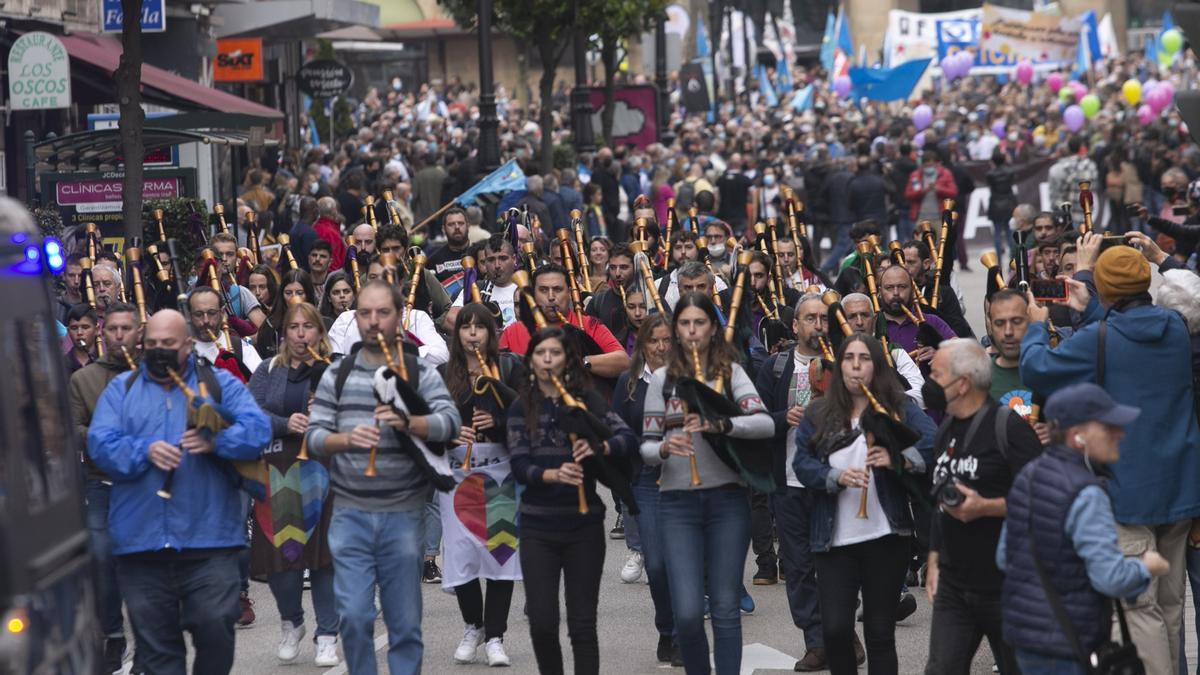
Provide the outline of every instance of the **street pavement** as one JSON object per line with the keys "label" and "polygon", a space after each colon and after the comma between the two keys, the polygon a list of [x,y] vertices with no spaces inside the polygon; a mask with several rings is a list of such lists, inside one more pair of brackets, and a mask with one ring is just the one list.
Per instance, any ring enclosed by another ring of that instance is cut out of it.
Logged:
{"label": "street pavement", "polygon": [[[598,617],[602,672],[628,674],[672,671],[656,662],[654,653],[657,638],[648,587],[644,583],[623,584],[618,575],[628,553],[622,540],[608,540]],[[749,554],[744,579],[757,607],[754,613],[742,617],[744,652],[742,673],[792,673],[792,664],[804,654],[803,636],[791,623],[783,582],[773,586],[751,586],[750,581],[755,569]],[[266,584],[251,583],[251,593],[258,619],[253,626],[237,631],[237,656],[233,673],[256,675],[294,675],[322,670],[313,665],[311,602],[306,591],[304,601],[308,634],[296,663],[284,665],[275,656],[280,633],[278,612]],[[423,673],[471,673],[488,669],[484,662],[465,666],[453,664],[452,654],[462,636],[463,627],[455,599],[436,586],[423,584],[423,634],[425,649]],[[901,674],[923,673],[929,644],[930,605],[921,588],[914,588],[919,610],[896,628],[896,640]],[[505,645],[513,664],[509,673],[537,673],[524,613],[524,587],[517,583]],[[981,303],[985,275],[979,270],[978,255],[983,249],[971,248],[972,273],[959,273],[957,278],[967,302],[967,316],[976,333],[982,335],[983,323]],[[971,675],[991,673],[992,658],[985,642],[975,660]],[[1186,630],[1189,660],[1196,663],[1196,638],[1189,597]],[[376,623],[379,672],[387,673],[384,657],[386,630],[381,620]],[[564,623],[560,631],[567,671],[571,671],[571,653]],[[325,670],[327,675],[344,675],[344,666]],[[612,526],[613,516],[610,504],[607,526]]]}

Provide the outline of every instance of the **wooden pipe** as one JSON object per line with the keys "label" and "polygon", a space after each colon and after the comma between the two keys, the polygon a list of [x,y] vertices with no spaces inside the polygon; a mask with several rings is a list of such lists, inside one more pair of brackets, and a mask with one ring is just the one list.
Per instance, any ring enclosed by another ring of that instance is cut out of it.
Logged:
{"label": "wooden pipe", "polygon": [[1003,277],[999,272],[998,267],[998,255],[994,252],[990,251],[983,253],[980,257],[980,262],[984,269],[989,270],[995,269],[994,276],[998,288],[1003,289],[1008,287]]}
{"label": "wooden pipe", "polygon": [[868,291],[874,311],[877,313],[881,310],[878,295],[878,291],[873,266],[870,259],[873,254],[872,248],[870,243],[866,241],[861,241],[856,246],[856,250],[863,265]]}
{"label": "wooden pipe", "polygon": [[522,253],[525,258],[529,273],[531,276],[535,272],[537,267],[536,248],[531,240],[521,244]]}
{"label": "wooden pipe", "polygon": [[523,270],[515,270],[512,276],[512,283],[518,287],[518,293],[526,304],[532,316],[536,330],[541,330],[547,326],[547,321],[544,315],[527,289],[529,282],[529,276],[527,272]]}
{"label": "wooden pipe", "polygon": [[98,236],[97,231],[97,225],[93,222],[84,223],[87,242],[87,257],[93,261],[97,261],[97,246],[96,241]]}
{"label": "wooden pipe", "polygon": [[831,362],[837,360],[828,341],[822,336],[818,337],[818,342],[824,359]]}
{"label": "wooden pipe", "polygon": [[556,237],[558,241],[563,265],[565,269],[577,326],[582,329],[584,327],[582,298],[575,272],[575,265],[571,254],[568,234],[566,228],[556,229]]}
{"label": "wooden pipe", "polygon": [[279,243],[285,257],[289,270],[295,270],[299,268],[297,261],[295,259],[290,247],[290,236],[284,232],[276,236],[277,243]]}
{"label": "wooden pipe", "polygon": [[[550,378],[554,386],[557,390],[565,406],[577,408],[586,410],[586,407],[569,393],[557,376],[550,374]],[[589,511],[584,486],[581,482],[577,487],[578,501],[578,512],[582,515],[586,515]],[[578,439],[577,434],[571,433],[568,437],[572,447]]]}
{"label": "wooden pipe", "polygon": [[943,203],[942,222],[939,237],[932,294],[930,304],[932,308],[937,309],[940,286],[944,262],[946,241],[954,214],[953,210],[954,203],[952,199],[944,199]]}
{"label": "wooden pipe", "polygon": [[775,286],[775,299],[777,305],[786,303],[783,292],[784,280],[781,264],[777,252],[777,227],[775,218],[772,217],[767,219],[767,228],[769,233],[770,243],[770,253],[773,264],[772,270],[774,274]]}
{"label": "wooden pipe", "polygon": [[141,258],[141,250],[135,247],[130,247],[125,249],[126,266],[130,274],[133,293],[138,312],[140,323],[144,325],[147,320],[147,313],[140,262]]}
{"label": "wooden pipe", "polygon": [[119,348],[122,357],[130,371],[137,372],[137,367],[127,349],[123,344]]}
{"label": "wooden pipe", "polygon": [[249,249],[252,263],[257,266],[262,260],[261,247],[258,237],[256,223],[256,213],[251,209],[246,216],[247,238],[247,248]]}
{"label": "wooden pipe", "polygon": [[1093,203],[1093,196],[1090,190],[1091,181],[1080,181],[1079,185],[1080,191],[1079,200],[1083,213],[1083,221],[1080,227],[1080,234],[1086,234],[1093,231],[1093,217],[1092,213]]}
{"label": "wooden pipe", "polygon": [[[401,222],[397,211],[395,210],[393,202],[393,193],[389,190],[383,190],[382,196],[385,203],[391,224],[395,225],[399,225]],[[374,228],[377,228],[377,224],[372,224]]]}
{"label": "wooden pipe", "polygon": [[[475,282],[473,280],[467,289],[471,303],[481,304],[482,300],[479,290]],[[473,270],[476,266],[475,257],[467,255],[461,259],[461,265],[464,270]]]}
{"label": "wooden pipe", "polygon": [[666,316],[665,308],[659,295],[650,265],[648,255],[639,256],[636,254],[645,252],[645,247],[644,242],[640,241],[630,242],[630,249],[635,255],[635,260],[639,260],[639,267],[647,293],[650,297],[660,315]]}
{"label": "wooden pipe", "polygon": [[224,214],[225,212],[223,204],[217,203],[213,205],[213,209],[218,221],[218,231],[224,233],[228,233],[228,228]]}
{"label": "wooden pipe", "polygon": [[164,216],[164,211],[160,208],[153,209],[153,217],[156,223],[160,242],[165,242],[167,239],[163,220]]}
{"label": "wooden pipe", "polygon": [[[840,307],[835,310],[835,318],[844,336],[849,336],[854,332]],[[824,292],[821,298],[823,303],[828,307],[839,302],[841,298],[837,292],[831,289]]]}
{"label": "wooden pipe", "polygon": [[737,261],[739,268],[737,280],[731,296],[731,301],[724,334],[726,343],[732,343],[735,335],[737,315],[742,301],[748,266],[753,253],[747,251],[740,251],[737,257]]}
{"label": "wooden pipe", "polygon": [[583,225],[580,210],[574,209],[570,212],[571,223],[579,259],[580,271],[583,278],[583,283],[587,292],[591,293],[593,290],[592,282],[590,276],[590,251],[585,249],[586,241],[583,231]]}
{"label": "wooden pipe", "polygon": [[375,212],[375,201],[373,195],[367,194],[364,198],[364,207],[366,211],[366,220],[371,226],[373,230],[378,230],[378,225]]}
{"label": "wooden pipe", "polygon": [[905,266],[904,256],[901,241],[893,240],[888,243],[889,255],[891,256],[893,263],[899,266]]}
{"label": "wooden pipe", "polygon": [[426,256],[422,254],[417,254],[415,258],[406,305],[406,310],[402,324],[402,326],[405,331],[409,330],[411,323],[412,312],[415,308],[416,293],[423,274],[424,267],[426,262]]}
{"label": "wooden pipe", "polygon": [[[668,199],[668,211],[664,237],[663,241],[664,247],[669,254],[671,250],[672,243],[671,239],[676,217],[675,204],[675,200],[673,197]],[[670,255],[664,256],[663,269],[664,271],[668,269],[670,265]],[[693,217],[693,227],[695,227],[695,220]]]}

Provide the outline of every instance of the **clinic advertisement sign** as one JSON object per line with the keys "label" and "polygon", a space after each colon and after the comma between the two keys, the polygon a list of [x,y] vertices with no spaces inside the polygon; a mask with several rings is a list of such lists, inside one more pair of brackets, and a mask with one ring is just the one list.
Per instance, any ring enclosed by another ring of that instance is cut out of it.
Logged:
{"label": "clinic advertisement sign", "polygon": [[[140,16],[141,31],[146,33],[159,32],[165,32],[166,28],[165,5],[165,0],[142,0]],[[102,0],[102,33],[121,33],[123,29],[123,9],[121,0]]]}
{"label": "clinic advertisement sign", "polygon": [[[71,206],[79,213],[120,212],[123,204],[122,193],[122,178],[114,179],[92,179],[57,182],[54,187],[56,201],[59,206]],[[176,177],[152,178],[144,179],[143,190],[143,201],[171,199],[181,196],[182,180]]]}
{"label": "clinic advertisement sign", "polygon": [[36,110],[66,108],[71,107],[71,84],[69,56],[63,43],[54,35],[43,32],[31,32],[21,35],[13,44],[8,55],[9,110]]}

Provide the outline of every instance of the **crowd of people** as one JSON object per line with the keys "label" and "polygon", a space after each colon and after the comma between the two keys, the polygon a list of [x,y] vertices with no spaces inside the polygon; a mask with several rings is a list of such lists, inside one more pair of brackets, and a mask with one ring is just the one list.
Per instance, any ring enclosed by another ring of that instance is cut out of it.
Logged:
{"label": "crowd of people", "polygon": [[[1035,85],[968,77],[929,95],[936,119],[920,136],[899,108],[850,106],[820,89],[810,110],[769,109],[753,89],[718,106],[713,119],[674,113],[671,145],[602,148],[550,173],[538,172],[536,111],[501,105],[502,152],[526,168],[527,184],[487,209],[446,205],[477,181],[478,110],[470,86],[370,93],[354,112],[361,131],[341,144],[266,155],[246,175],[234,230],[213,225],[193,270],[158,250],[139,277],[83,230],[70,244],[58,305],[75,422],[86,451],[88,521],[101,575],[99,606],[109,662],[117,669],[126,650],[123,605],[136,638],[135,668],[150,674],[184,672],[190,631],[197,673],[230,672],[237,626],[255,622],[248,583],[266,581],[282,618],[279,660],[294,662],[305,648],[304,588],[312,590],[316,665],[375,673],[375,619],[383,617],[389,672],[410,674],[435,661],[507,666],[508,615],[519,587],[538,672],[561,673],[560,584],[576,673],[600,672],[597,608],[608,538],[625,541],[621,582],[649,581],[646,624],[656,631],[642,648],[689,673],[738,673],[742,658],[741,614],[754,610],[744,571],[753,552],[752,585],[785,584],[790,615],[806,646],[796,671],[898,673],[895,625],[915,612],[919,586],[933,605],[926,673],[967,673],[984,636],[999,673],[1079,673],[1109,638],[1114,605],[1149,673],[1182,673],[1185,579],[1200,577],[1192,520],[1200,516],[1200,441],[1193,373],[1200,373],[1200,278],[1195,274],[1200,161],[1175,111],[1143,126],[1114,93],[1081,133],[1064,129],[1059,99]],[[970,270],[962,228],[972,190],[986,185],[995,237],[984,298],[964,294],[959,274]],[[453,655],[422,653],[422,581],[454,593],[466,628]],[[1049,157],[1052,210],[1020,200],[1013,165]],[[1098,91],[1116,90],[1127,77],[1180,76],[1133,56],[1111,60],[1096,76]],[[964,166],[991,162],[978,186]],[[555,113],[555,136],[565,140],[570,121]],[[606,500],[616,504],[615,528],[606,529]],[[985,325],[972,327],[966,316],[982,306]]]}

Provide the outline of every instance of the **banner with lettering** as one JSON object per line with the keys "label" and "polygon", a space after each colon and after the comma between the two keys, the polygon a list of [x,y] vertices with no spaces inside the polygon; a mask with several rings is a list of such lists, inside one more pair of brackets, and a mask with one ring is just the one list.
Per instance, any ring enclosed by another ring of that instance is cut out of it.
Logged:
{"label": "banner with lettering", "polygon": [[1012,9],[984,3],[982,10],[982,19],[980,47],[988,52],[998,52],[1018,60],[1028,60],[1036,64],[1060,66],[1074,64],[1082,25],[1081,17],[1064,17],[1042,12]]}

